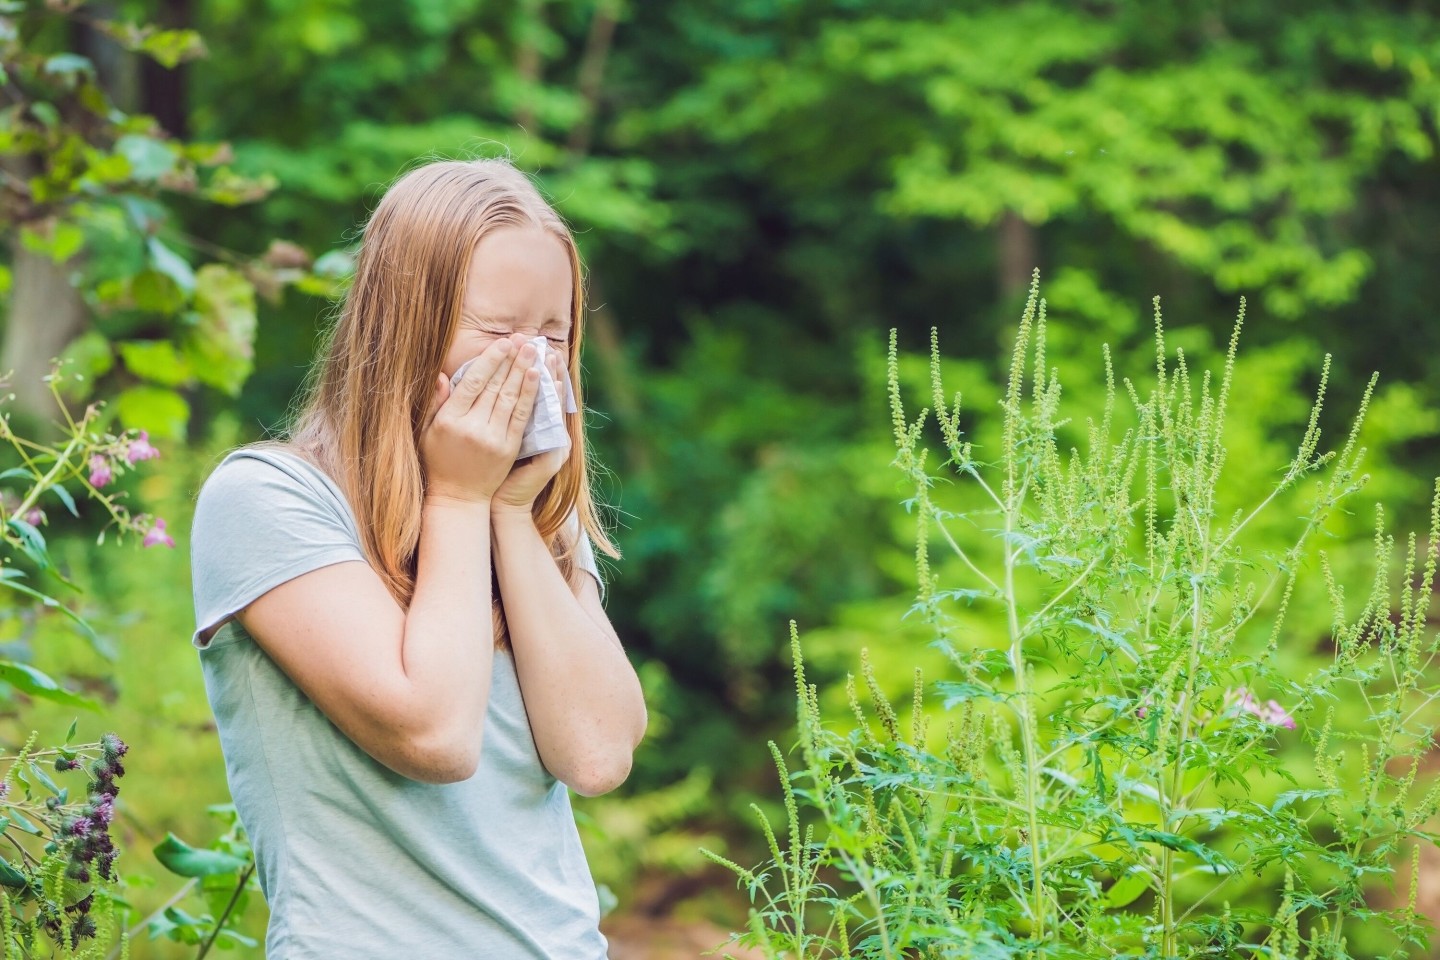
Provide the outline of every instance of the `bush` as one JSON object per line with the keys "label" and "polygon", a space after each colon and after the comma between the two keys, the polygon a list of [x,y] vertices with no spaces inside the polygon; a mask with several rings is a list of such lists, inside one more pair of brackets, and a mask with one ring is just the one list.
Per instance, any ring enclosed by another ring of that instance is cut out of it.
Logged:
{"label": "bush", "polygon": [[[844,733],[826,728],[791,624],[803,764],[791,775],[778,746],[770,744],[785,792],[788,849],[760,814],[772,858],[752,870],[705,851],[741,876],[757,906],[738,942],[774,957],[1299,957],[1402,956],[1428,938],[1414,907],[1420,847],[1437,839],[1427,823],[1440,809],[1440,783],[1421,772],[1431,745],[1440,686],[1426,675],[1440,642],[1425,626],[1440,550],[1440,492],[1422,557],[1412,535],[1400,584],[1390,579],[1394,541],[1377,506],[1372,557],[1357,609],[1331,554],[1316,544],[1364,484],[1359,434],[1370,389],[1339,451],[1319,452],[1328,357],[1306,429],[1277,483],[1256,502],[1236,503],[1223,481],[1243,304],[1221,373],[1193,376],[1182,353],[1170,361],[1156,301],[1156,374],[1149,390],[1115,377],[1106,348],[1104,409],[1081,428],[1062,417],[1059,377],[1046,367],[1046,310],[1036,278],[1019,327],[1005,388],[999,458],[981,463],[960,429],[960,396],[946,403],[936,332],[931,335],[931,397],[948,467],[964,485],[940,495],[921,438],[930,407],[910,421],[902,405],[895,332],[891,331],[888,376],[899,467],[915,487],[917,613],[955,670],[927,689],[917,669],[908,732],[862,656],[862,670],[881,729],[873,730],[850,678],[846,692],[857,723]],[[932,568],[928,547],[932,528],[960,562],[969,582],[946,589]],[[1302,612],[1316,593],[1327,596],[1330,624],[1317,655]],[[1409,899],[1387,900],[1377,887],[1405,859],[1412,861]],[[1000,643],[972,630],[959,640],[959,611],[1000,623]],[[928,735],[927,698],[949,713],[943,738]],[[1296,516],[1283,546],[1274,546],[1275,514]],[[820,818],[801,829],[800,807]]]}

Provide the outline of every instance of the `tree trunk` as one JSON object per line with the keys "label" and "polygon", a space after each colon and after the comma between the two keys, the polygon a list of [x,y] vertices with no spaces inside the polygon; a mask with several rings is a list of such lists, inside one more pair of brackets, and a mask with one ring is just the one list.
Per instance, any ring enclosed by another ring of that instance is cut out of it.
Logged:
{"label": "tree trunk", "polygon": [[1016,296],[1021,295],[1029,288],[1033,271],[1038,265],[1038,247],[1035,229],[1015,212],[1007,211],[1000,220],[998,242],[998,281],[1000,297],[1004,303]]}
{"label": "tree trunk", "polygon": [[76,259],[57,265],[50,258],[25,249],[16,230],[11,242],[13,279],[3,345],[0,349],[0,370],[13,373],[9,390],[15,394],[13,407],[27,415],[47,420],[59,414],[44,378],[50,372],[52,359],[85,328],[88,312],[80,293],[69,281],[68,274],[76,265]]}
{"label": "tree trunk", "polygon": [[[162,129],[177,139],[188,139],[188,116],[186,92],[188,67],[183,63],[170,70],[146,56],[139,59],[142,96],[141,111],[154,117]],[[188,29],[191,25],[191,0],[163,0],[159,7],[156,22],[166,29]]]}

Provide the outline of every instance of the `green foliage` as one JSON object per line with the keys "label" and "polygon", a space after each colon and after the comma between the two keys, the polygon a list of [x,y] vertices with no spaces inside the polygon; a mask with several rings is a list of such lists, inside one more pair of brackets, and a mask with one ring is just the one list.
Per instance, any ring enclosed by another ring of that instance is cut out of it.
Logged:
{"label": "green foliage", "polygon": [[[1126,236],[1213,280],[1221,291],[1262,290],[1266,309],[1283,317],[1352,301],[1374,263],[1353,236],[1321,226],[1354,206],[1364,185],[1391,156],[1424,163],[1437,146],[1429,114],[1438,82],[1432,68],[1440,43],[1428,16],[1373,8],[1309,7],[1307,16],[1220,16],[1191,3],[1157,16],[1152,5],[1122,0],[1085,8],[1044,2],[827,18],[782,61],[766,49],[717,61],[705,80],[641,126],[659,131],[700,128],[723,142],[742,142],[769,161],[778,179],[804,191],[850,187],[882,170],[876,201],[885,212],[904,217],[950,218],[985,227],[1009,212],[1036,226],[1080,215],[1108,220]],[[807,123],[805,118],[845,112],[844,126]]]}
{"label": "green foliage", "polygon": [[[1238,322],[1219,376],[1192,371],[1183,351],[1170,360],[1157,308],[1154,386],[1115,377],[1106,352],[1103,412],[1081,425],[1062,414],[1058,374],[1047,362],[1047,306],[1033,286],[1003,390],[1002,445],[983,463],[961,429],[959,399],[945,396],[936,331],[931,338],[931,403],[911,421],[903,410],[895,330],[891,334],[888,374],[898,466],[913,484],[918,592],[913,607],[950,663],[950,678],[933,684],[947,721],[943,738],[929,736],[922,671],[915,670],[908,730],[862,654],[862,671],[881,730],[875,733],[850,679],[846,693],[856,724],[844,734],[823,726],[817,686],[806,681],[797,629],[791,626],[803,766],[792,775],[772,742],[786,801],[788,850],[761,816],[772,859],[751,870],[719,857],[761,902],[740,942],[790,956],[1238,956],[1297,957],[1406,956],[1428,936],[1415,908],[1416,867],[1408,902],[1382,898],[1378,884],[1425,844],[1439,842],[1440,781],[1422,772],[1440,690],[1426,675],[1440,647],[1426,624],[1440,552],[1440,483],[1426,549],[1417,561],[1413,535],[1399,582],[1392,580],[1393,540],[1377,517],[1368,572],[1341,581],[1330,560],[1347,545],[1313,546],[1365,483],[1359,434],[1370,392],[1339,450],[1320,452],[1327,360],[1305,431],[1288,463],[1258,502],[1238,502],[1227,481],[1227,426],[1245,420],[1248,384],[1237,375]],[[942,506],[921,433],[933,409],[948,466],[973,496],[959,510]],[[964,587],[944,589],[929,556],[930,531],[937,530],[963,571]],[[1316,587],[1328,601],[1320,658],[1295,647],[1312,635],[1303,611]],[[1287,541],[1253,536],[1271,511],[1286,517]],[[821,817],[801,834],[801,804]]]}
{"label": "green foliage", "polygon": [[[44,956],[63,958],[99,958],[117,939],[117,907],[125,906],[115,892],[117,850],[109,833],[117,780],[125,772],[120,759],[129,748],[111,733],[97,743],[71,745],[76,726],[72,724],[64,744],[52,749],[35,749],[36,733],[13,755],[0,758],[6,769],[0,781],[0,832],[14,849],[14,860],[0,859],[0,949],[7,960]],[[87,798],[71,799],[69,786],[60,786],[71,771],[84,769],[90,777]]]}
{"label": "green foliage", "polygon": [[[264,256],[242,257],[176,229],[172,209],[176,196],[224,207],[251,203],[266,196],[277,183],[267,172],[248,177],[235,171],[230,147],[222,142],[185,142],[166,136],[151,117],[121,111],[86,56],[53,47],[55,33],[81,24],[168,68],[205,54],[205,46],[193,30],[164,30],[123,21],[73,4],[22,2],[0,11],[0,58],[5,64],[9,104],[0,112],[0,155],[25,177],[9,173],[7,202],[0,206],[0,226],[15,233],[24,249],[78,270],[72,277],[97,322],[64,352],[82,360],[88,377],[68,383],[70,400],[88,400],[97,380],[112,376],[111,386],[128,387],[117,408],[124,424],[175,440],[185,435],[191,407],[182,391],[203,384],[235,396],[251,370],[257,322],[255,296],[257,287],[275,300],[285,284],[304,281],[309,288],[328,289],[332,284],[308,274],[308,257],[279,269]],[[176,245],[219,257],[196,269]],[[47,318],[14,314],[10,325],[46,323]]]}

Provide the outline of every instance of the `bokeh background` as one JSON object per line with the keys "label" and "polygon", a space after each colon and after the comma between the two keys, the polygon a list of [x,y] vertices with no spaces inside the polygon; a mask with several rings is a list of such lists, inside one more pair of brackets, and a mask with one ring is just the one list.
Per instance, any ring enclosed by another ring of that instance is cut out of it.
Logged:
{"label": "bokeh background", "polygon": [[[993,411],[1005,355],[1035,267],[1050,311],[1052,357],[1069,389],[1092,402],[1102,388],[1101,343],[1131,376],[1153,367],[1152,297],[1160,296],[1171,340],[1199,363],[1221,354],[1242,296],[1248,301],[1237,483],[1264,484],[1303,422],[1327,352],[1335,423],[1353,408],[1373,370],[1382,376],[1365,436],[1374,474],[1368,492],[1411,526],[1422,520],[1440,459],[1440,328],[1433,311],[1440,288],[1440,13],[1431,3],[1329,0],[1013,2],[902,0],[168,0],[84,4],[94,14],[197,32],[204,43],[167,67],[73,18],[47,18],[26,2],[9,11],[25,45],[88,57],[95,82],[133,119],[129,175],[150,162],[156,217],[108,231],[90,220],[80,253],[10,239],[4,274],[4,354],[21,416],[53,417],[36,384],[57,352],[84,366],[126,425],[145,426],[164,456],[132,483],[134,501],[170,519],[175,551],[94,545],[98,520],[51,511],[45,529],[114,656],[25,610],[5,611],[5,642],[105,706],[80,724],[119,731],[132,745],[121,819],[122,869],[137,908],[154,910],[177,886],[148,852],[169,830],[203,846],[225,826],[206,809],[229,798],[194,650],[186,537],[192,498],[220,454],[282,423],[353,256],[360,226],[388,183],[419,158],[506,155],[533,175],[579,235],[591,296],[583,366],[591,439],[605,468],[596,492],[624,556],[606,559],[609,613],[646,687],[652,725],[628,783],[609,796],[575,800],[596,881],[603,885],[615,958],[697,956],[743,925],[748,898],[700,847],[752,864],[765,849],[750,804],[775,813],[780,795],[765,742],[794,743],[788,621],[798,624],[813,681],[835,691],[866,646],[884,685],[904,701],[915,664],[944,669],[903,615],[914,598],[914,524],[902,505],[884,390],[885,338],[897,327],[905,374],[923,391],[930,327],[936,327],[949,381],[977,418]],[[187,312],[118,295],[104,280],[145,270],[172,279],[207,262],[229,263],[245,282],[228,320],[224,377],[125,344],[176,340]],[[152,143],[225,143],[196,185],[167,181]],[[75,712],[12,693],[5,702],[7,737],[66,728]],[[24,285],[47,270],[73,280],[74,298]],[[133,955],[191,957],[195,948],[158,940]],[[262,938],[265,909],[255,896],[242,929]]]}

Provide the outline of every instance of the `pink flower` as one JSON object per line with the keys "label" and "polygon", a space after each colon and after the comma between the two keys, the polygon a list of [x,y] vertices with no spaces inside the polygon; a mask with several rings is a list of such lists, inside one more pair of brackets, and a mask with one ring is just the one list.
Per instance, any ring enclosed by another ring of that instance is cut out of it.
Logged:
{"label": "pink flower", "polygon": [[156,518],[152,527],[146,534],[142,542],[142,547],[149,547],[159,545],[163,545],[174,548],[175,544],[174,540],[165,531],[166,523],[163,518]]}
{"label": "pink flower", "polygon": [[90,460],[90,470],[89,481],[92,486],[100,488],[109,484],[113,478],[113,473],[109,459],[99,454],[94,454]]}
{"label": "pink flower", "polygon": [[132,465],[139,461],[160,457],[160,451],[150,444],[147,431],[141,430],[137,439],[130,442],[126,454],[128,461]]}
{"label": "pink flower", "polygon": [[1234,703],[1243,711],[1256,717],[1265,723],[1291,730],[1296,729],[1295,721],[1282,705],[1272,699],[1262,706],[1244,686],[1226,692],[1225,701],[1227,705]]}
{"label": "pink flower", "polygon": [[1276,701],[1272,699],[1266,703],[1265,713],[1261,716],[1266,722],[1292,730],[1296,729],[1296,724],[1294,720],[1282,706]]}
{"label": "pink flower", "polygon": [[24,517],[25,522],[35,527],[42,525],[46,519],[46,514],[41,508],[36,507],[29,510]]}

